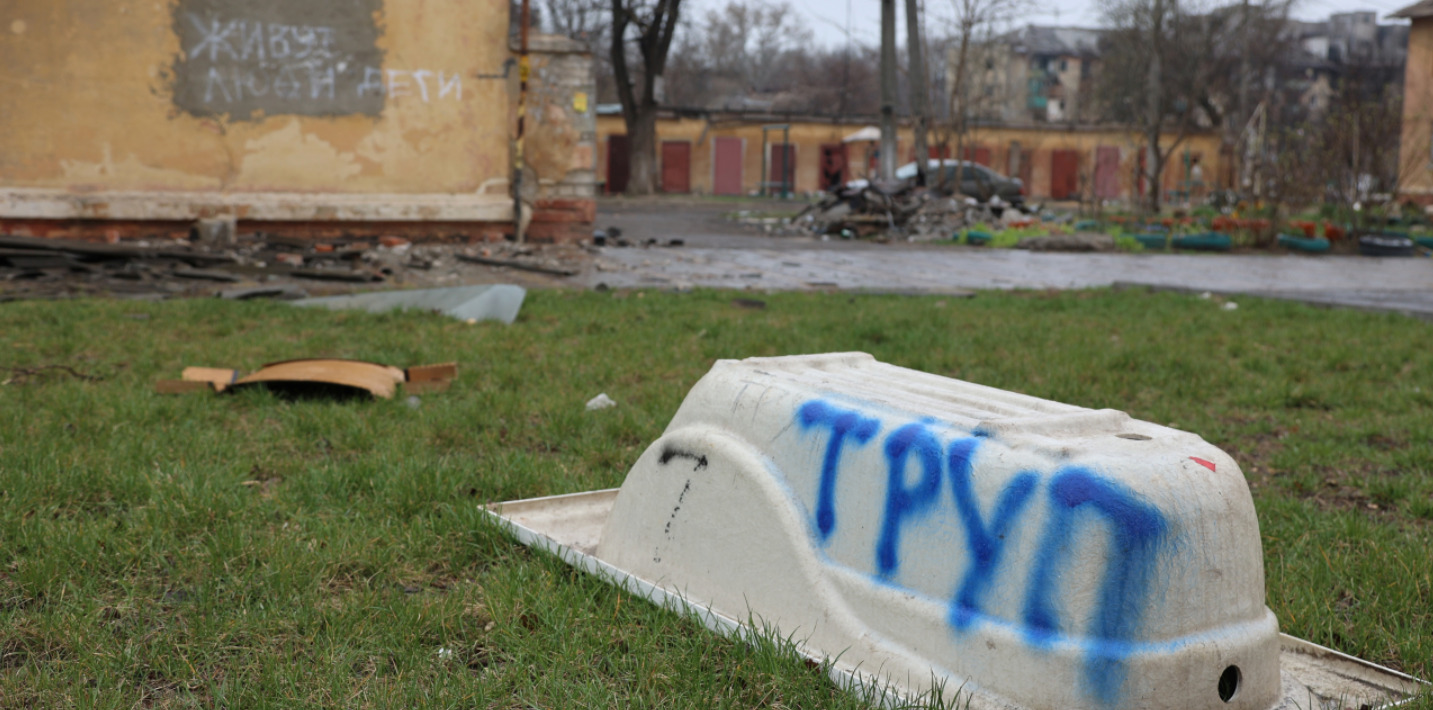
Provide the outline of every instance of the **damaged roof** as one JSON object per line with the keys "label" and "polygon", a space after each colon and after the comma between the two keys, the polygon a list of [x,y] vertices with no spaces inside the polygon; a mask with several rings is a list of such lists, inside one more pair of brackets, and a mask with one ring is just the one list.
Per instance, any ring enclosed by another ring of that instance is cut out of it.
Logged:
{"label": "damaged roof", "polygon": [[1013,32],[1009,36],[1010,41],[1016,51],[1039,55],[1076,56],[1095,56],[1099,54],[1098,43],[1104,31],[1087,28],[1043,26],[1031,24]]}
{"label": "damaged roof", "polygon": [[1387,16],[1389,18],[1395,18],[1416,19],[1429,17],[1433,17],[1433,0],[1422,0],[1422,1],[1399,10]]}

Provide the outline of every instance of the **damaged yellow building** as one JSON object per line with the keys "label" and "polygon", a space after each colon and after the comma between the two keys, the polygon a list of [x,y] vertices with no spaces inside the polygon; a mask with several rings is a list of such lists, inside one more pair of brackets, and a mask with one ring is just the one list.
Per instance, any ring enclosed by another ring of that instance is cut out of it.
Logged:
{"label": "damaged yellow building", "polygon": [[1389,17],[1411,20],[1405,66],[1398,172],[1400,197],[1425,205],[1433,204],[1433,0],[1423,0],[1391,14]]}
{"label": "damaged yellow building", "polygon": [[[6,100],[0,104],[0,230],[20,234],[122,237],[183,234],[197,217],[232,216],[244,230],[325,234],[395,233],[420,238],[483,239],[511,231],[515,209],[510,187],[518,87],[507,0],[311,0],[179,0],[96,3],[71,0],[11,0],[0,11],[0,66],[5,67]],[[540,240],[569,240],[588,233],[595,214],[595,121],[591,57],[584,46],[563,37],[534,36],[527,127],[530,236]]]}

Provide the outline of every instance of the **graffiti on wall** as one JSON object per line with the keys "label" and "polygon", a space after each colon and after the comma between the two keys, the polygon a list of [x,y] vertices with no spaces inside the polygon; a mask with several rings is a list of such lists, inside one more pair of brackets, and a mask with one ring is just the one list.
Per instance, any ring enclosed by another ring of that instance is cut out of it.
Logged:
{"label": "graffiti on wall", "polygon": [[378,47],[381,0],[320,0],[302,3],[264,0],[239,4],[228,0],[181,0],[174,9],[174,26],[182,50],[174,65],[174,103],[189,113],[202,116],[226,115],[241,121],[269,115],[378,115],[387,101],[461,101],[462,81],[460,73],[424,68],[383,68],[384,54]]}
{"label": "graffiti on wall", "polygon": [[[876,445],[884,465],[885,495],[878,525],[870,542],[869,573],[884,583],[893,583],[901,564],[901,538],[937,507],[944,506],[958,518],[963,542],[949,553],[958,563],[947,619],[953,633],[963,634],[982,623],[1000,623],[1014,626],[1031,646],[1046,648],[1057,641],[1078,644],[1084,656],[1086,687],[1103,702],[1116,699],[1125,673],[1124,663],[1138,637],[1158,556],[1167,541],[1167,523],[1159,510],[1119,484],[1081,466],[1064,466],[1050,472],[1020,471],[1007,475],[993,501],[977,501],[974,462],[982,448],[993,444],[978,432],[944,441],[929,419],[889,426],[879,417],[814,399],[797,409],[796,420],[802,430],[826,439],[811,523],[815,540],[825,545],[841,527],[842,476],[860,474],[842,468],[850,451]],[[1088,628],[1072,629],[1061,620],[1060,579],[1071,561],[1072,540],[1091,535],[1106,536],[1102,576]],[[1007,566],[1025,565],[1020,618],[1003,620],[985,611],[993,581]],[[1005,553],[1013,532],[1024,526],[1035,536],[1035,555],[1016,560]]]}

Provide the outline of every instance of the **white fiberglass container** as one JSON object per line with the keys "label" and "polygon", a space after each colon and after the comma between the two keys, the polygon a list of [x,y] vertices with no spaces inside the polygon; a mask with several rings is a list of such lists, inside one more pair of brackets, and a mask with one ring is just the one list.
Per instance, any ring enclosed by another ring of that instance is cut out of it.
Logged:
{"label": "white fiberglass container", "polygon": [[573,562],[617,580],[635,581],[651,598],[705,611],[718,629],[751,617],[798,641],[809,654],[834,659],[837,671],[916,697],[936,683],[960,692],[974,708],[1263,708],[1305,706],[1315,697],[1376,704],[1412,693],[1414,680],[1282,635],[1267,606],[1258,522],[1245,479],[1233,460],[1200,437],[1105,410],[1090,410],[883,364],[862,353],[720,361],[691,391],[663,435],[638,459],[618,493],[504,504],[497,510],[528,542],[541,542]]}

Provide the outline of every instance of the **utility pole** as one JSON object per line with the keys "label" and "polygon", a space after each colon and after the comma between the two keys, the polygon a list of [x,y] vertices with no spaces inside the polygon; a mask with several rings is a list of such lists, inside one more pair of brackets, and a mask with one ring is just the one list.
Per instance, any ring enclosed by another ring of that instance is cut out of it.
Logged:
{"label": "utility pole", "polygon": [[[1249,0],[1243,0],[1241,18],[1240,61],[1237,110],[1236,119],[1229,123],[1236,128],[1245,126],[1251,115],[1249,108],[1250,74],[1249,55],[1252,41]],[[1249,183],[1250,168],[1249,151],[1245,142],[1247,130],[1235,136],[1234,145],[1238,167],[1236,185],[1241,188]]]}
{"label": "utility pole", "polygon": [[1146,209],[1152,215],[1157,215],[1160,207],[1160,177],[1163,167],[1160,162],[1159,142],[1162,116],[1162,69],[1160,56],[1166,8],[1164,0],[1154,0],[1149,15],[1149,33],[1146,39],[1147,56],[1145,125],[1146,135],[1146,160],[1142,176],[1146,190]]}
{"label": "utility pole", "polygon": [[530,71],[529,42],[529,28],[531,17],[530,0],[522,0],[519,33],[520,44],[518,65],[519,73],[519,89],[514,146],[514,175],[512,183],[514,206],[514,240],[520,244],[525,242],[524,206],[522,197],[523,185],[523,174],[525,169],[524,140],[527,96]]}
{"label": "utility pole", "polygon": [[895,9],[895,0],[881,0],[881,58],[880,62],[881,80],[881,120],[880,177],[884,180],[893,180],[896,164],[897,138],[894,112],[897,93]]}
{"label": "utility pole", "polygon": [[908,71],[911,109],[914,121],[914,147],[918,176],[918,184],[925,186],[932,184],[928,174],[928,163],[927,132],[928,128],[927,93],[927,75],[920,30],[919,0],[906,0],[906,11],[910,67]]}

